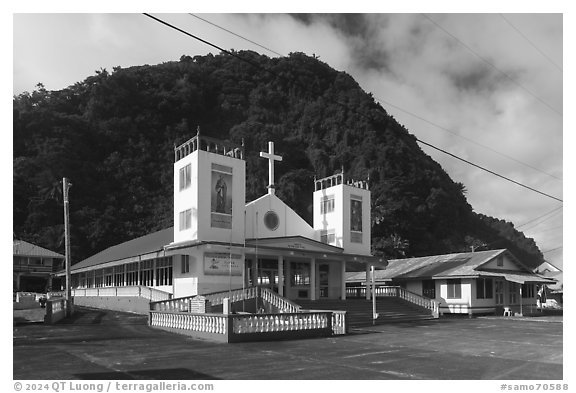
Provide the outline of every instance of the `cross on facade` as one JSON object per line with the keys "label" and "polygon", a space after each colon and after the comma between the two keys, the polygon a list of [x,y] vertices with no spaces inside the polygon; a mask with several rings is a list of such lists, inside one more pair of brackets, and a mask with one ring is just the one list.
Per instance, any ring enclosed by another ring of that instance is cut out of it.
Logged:
{"label": "cross on facade", "polygon": [[269,178],[268,193],[272,195],[275,193],[274,178],[274,161],[282,161],[282,157],[274,154],[274,142],[268,142],[268,153],[264,152],[260,152],[260,157],[268,158],[269,162]]}

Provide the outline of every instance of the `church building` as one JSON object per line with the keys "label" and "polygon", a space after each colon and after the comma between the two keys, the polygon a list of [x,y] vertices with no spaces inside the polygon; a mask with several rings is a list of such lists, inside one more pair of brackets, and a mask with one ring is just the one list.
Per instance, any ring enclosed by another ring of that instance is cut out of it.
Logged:
{"label": "church building", "polygon": [[246,166],[244,147],[203,136],[199,134],[174,149],[174,226],[109,248],[72,266],[72,289],[145,286],[166,293],[175,298],[206,294],[255,286],[265,287],[291,300],[346,299],[346,271],[365,271],[367,278],[371,267],[384,268],[387,263],[383,258],[371,255],[370,189],[367,182],[348,179],[341,173],[315,181],[313,196],[301,196],[313,200],[313,224],[309,224],[275,195],[274,168],[283,158],[274,152],[274,143],[269,141],[268,150],[259,154],[270,163],[268,193],[249,203],[245,202]]}

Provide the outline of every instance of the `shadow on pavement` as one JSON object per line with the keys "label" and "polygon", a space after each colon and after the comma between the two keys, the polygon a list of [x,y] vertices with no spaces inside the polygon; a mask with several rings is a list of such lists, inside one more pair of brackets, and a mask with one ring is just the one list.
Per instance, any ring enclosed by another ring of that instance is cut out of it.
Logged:
{"label": "shadow on pavement", "polygon": [[156,369],[144,370],[108,372],[86,373],[75,374],[78,378],[88,380],[140,380],[144,379],[153,380],[214,380],[219,378],[192,370],[183,368],[174,368],[172,369]]}

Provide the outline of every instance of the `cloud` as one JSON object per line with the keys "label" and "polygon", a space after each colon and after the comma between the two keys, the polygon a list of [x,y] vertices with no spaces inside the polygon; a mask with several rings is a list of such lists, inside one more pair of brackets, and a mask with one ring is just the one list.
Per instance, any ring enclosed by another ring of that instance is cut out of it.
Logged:
{"label": "cloud", "polygon": [[[558,177],[562,177],[563,159],[563,117],[558,115],[563,103],[563,74],[554,64],[535,49],[534,44],[557,64],[562,64],[563,18],[561,14],[513,14],[505,17],[526,36],[524,38],[497,14],[201,14],[207,19],[279,53],[302,52],[317,56],[333,68],[349,73],[368,92],[381,101],[382,106],[412,133],[423,140],[530,186],[560,197],[563,193],[563,182],[489,150],[495,150]],[[14,20],[14,92],[33,89],[36,82],[45,82],[48,89],[59,89],[87,77],[100,68],[148,64],[177,60],[182,54],[201,55],[218,50],[175,32],[139,14],[63,15],[15,15]],[[557,206],[556,202],[501,179],[426,147],[421,148],[438,162],[453,179],[465,184],[470,202],[478,212],[516,222],[526,221]],[[208,39],[226,49],[251,49],[273,57],[278,55],[186,14],[167,14],[159,16],[198,36]],[[556,247],[555,239],[562,240],[553,232],[541,234],[541,249]]]}

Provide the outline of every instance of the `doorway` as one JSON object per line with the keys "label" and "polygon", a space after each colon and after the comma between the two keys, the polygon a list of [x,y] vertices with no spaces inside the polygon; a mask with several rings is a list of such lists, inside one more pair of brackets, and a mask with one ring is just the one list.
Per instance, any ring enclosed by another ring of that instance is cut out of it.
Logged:
{"label": "doorway", "polygon": [[504,305],[504,281],[502,280],[496,280],[495,283],[495,302],[497,306],[500,305]]}
{"label": "doorway", "polygon": [[318,268],[319,276],[319,280],[318,284],[319,290],[319,297],[322,298],[328,298],[329,296],[329,270],[330,272],[329,264],[320,264]]}
{"label": "doorway", "polygon": [[247,281],[248,286],[258,286],[269,289],[279,294],[279,280],[278,261],[274,259],[259,258],[256,265],[254,260],[247,260]]}
{"label": "doorway", "polygon": [[431,299],[435,299],[436,298],[435,291],[435,281],[430,279],[431,280],[423,280],[422,283],[422,295],[427,298]]}

